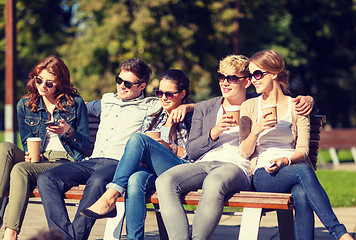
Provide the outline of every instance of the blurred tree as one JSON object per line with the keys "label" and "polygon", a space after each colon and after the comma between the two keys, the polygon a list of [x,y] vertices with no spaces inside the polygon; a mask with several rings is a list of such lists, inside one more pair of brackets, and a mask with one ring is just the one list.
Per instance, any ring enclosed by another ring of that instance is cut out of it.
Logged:
{"label": "blurred tree", "polygon": [[[216,76],[219,60],[229,54],[238,53],[248,56],[262,49],[275,49],[285,58],[288,68],[291,72],[291,85],[292,95],[303,94],[312,95],[316,100],[321,113],[327,115],[328,122],[333,126],[349,127],[356,124],[356,95],[352,94],[356,87],[355,47],[353,43],[356,37],[355,22],[356,13],[355,0],[343,0],[339,1],[327,0],[256,0],[252,1],[244,0],[130,0],[102,1],[90,0],[18,0],[18,52],[20,85],[24,86],[27,74],[36,62],[45,56],[52,53],[60,55],[69,66],[74,84],[80,91],[85,100],[98,99],[104,92],[115,91],[114,75],[118,73],[120,63],[130,58],[137,57],[151,64],[153,68],[153,79],[147,89],[148,96],[158,84],[158,78],[168,68],[179,68],[186,72],[191,80],[191,88],[195,102],[220,94]],[[0,57],[5,55],[4,31],[0,31]],[[4,30],[4,19],[0,15],[0,30]],[[4,67],[4,57],[0,59],[0,74]],[[1,1],[0,8],[3,12],[4,0]],[[3,73],[0,79],[3,82]]]}
{"label": "blurred tree", "polygon": [[208,98],[218,92],[210,87],[216,87],[216,83],[212,85],[212,79],[215,79],[219,59],[232,52],[232,33],[238,29],[238,24],[232,25],[231,22],[238,17],[241,17],[241,13],[236,11],[235,1],[229,0],[218,1],[162,0],[99,1],[93,0],[78,0],[78,27],[75,36],[62,47],[61,52],[69,62],[72,73],[85,99],[99,98],[105,92],[115,90],[114,75],[118,73],[120,63],[132,57],[138,57],[152,65],[154,73],[152,84],[147,89],[149,95],[157,84],[157,78],[166,70],[170,68],[179,68],[186,72],[192,80],[191,88],[196,101]]}
{"label": "blurred tree", "polygon": [[[18,65],[17,82],[18,90],[17,97],[20,98],[26,91],[27,76],[36,63],[45,57],[51,54],[58,55],[57,48],[63,44],[67,36],[71,34],[69,30],[71,25],[72,13],[72,6],[73,4],[71,0],[39,0],[35,1],[27,0],[17,0],[16,6],[17,10],[17,55]],[[3,120],[4,93],[5,49],[5,21],[3,13],[0,16],[0,91],[1,95],[0,102],[0,116]],[[5,0],[0,1],[0,12],[4,13],[5,9]],[[0,125],[2,127],[1,120]]]}

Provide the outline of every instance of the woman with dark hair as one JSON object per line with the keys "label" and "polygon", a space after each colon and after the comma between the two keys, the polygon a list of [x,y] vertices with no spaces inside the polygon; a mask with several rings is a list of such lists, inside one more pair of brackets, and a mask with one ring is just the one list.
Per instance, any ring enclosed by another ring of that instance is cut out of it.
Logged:
{"label": "woman with dark hair", "polygon": [[[81,160],[85,152],[89,147],[89,134],[87,110],[86,106],[82,98],[78,95],[78,91],[74,88],[70,82],[70,74],[68,68],[62,60],[54,56],[48,56],[36,65],[29,75],[29,80],[27,85],[28,93],[17,103],[17,115],[23,151],[13,144],[8,142],[4,142],[0,144],[0,198],[4,197],[10,186],[8,215],[3,239],[16,239],[22,225],[28,202],[30,192],[36,187],[37,177],[43,172],[64,162]],[[27,141],[31,137],[36,137],[41,139],[40,162],[33,162],[28,152]]]}
{"label": "woman with dark hair", "polygon": [[[289,91],[288,86],[289,72],[285,68],[284,59],[274,50],[263,50],[253,55],[250,59],[249,68],[252,83],[255,87],[257,93],[262,93],[259,97],[247,100],[241,105],[240,128],[240,154],[246,158],[250,158],[253,172],[253,185],[257,191],[270,192],[292,193],[294,202],[295,214],[294,234],[296,239],[314,239],[314,211],[334,239],[348,240],[353,239],[348,233],[344,225],[340,224],[332,209],[327,195],[318,180],[308,156],[309,149],[310,121],[308,116],[298,115],[292,102],[292,98],[286,95]],[[271,104],[275,105],[277,110],[277,119],[270,117],[272,111],[261,112],[263,108]]]}
{"label": "woman with dark hair", "polygon": [[157,176],[173,166],[187,162],[184,158],[184,150],[188,137],[191,121],[191,114],[187,114],[184,120],[178,123],[172,122],[172,110],[183,104],[189,103],[189,78],[180,70],[171,69],[165,72],[160,79],[159,88],[155,93],[160,100],[162,107],[158,112],[151,116],[146,117],[143,126],[142,132],[157,130],[161,131],[161,138],[153,139],[141,133],[135,133],[129,139],[125,148],[125,152],[118,165],[112,182],[107,185],[107,189],[100,199],[87,209],[84,209],[81,214],[91,218],[100,219],[98,218],[113,217],[116,215],[115,207],[116,199],[126,191],[125,198],[125,204],[127,224],[127,231],[128,239],[143,239],[144,235],[144,223],[146,211],[145,195],[147,191],[154,189],[154,183]]}

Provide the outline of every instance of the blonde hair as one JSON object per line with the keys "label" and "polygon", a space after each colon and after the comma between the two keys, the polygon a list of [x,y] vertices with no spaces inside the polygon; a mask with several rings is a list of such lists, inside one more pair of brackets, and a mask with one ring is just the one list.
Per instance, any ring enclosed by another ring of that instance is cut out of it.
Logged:
{"label": "blonde hair", "polygon": [[249,74],[248,66],[249,64],[249,58],[246,57],[242,55],[230,55],[226,57],[219,62],[219,67],[218,71],[219,73],[226,72],[233,72],[236,74],[241,73],[245,76],[248,76]]}
{"label": "blonde hair", "polygon": [[290,93],[289,88],[289,71],[285,69],[285,63],[283,59],[279,53],[273,50],[263,50],[254,54],[250,59],[250,61],[260,68],[268,72],[278,74],[277,76],[277,80],[281,88],[284,93]]}

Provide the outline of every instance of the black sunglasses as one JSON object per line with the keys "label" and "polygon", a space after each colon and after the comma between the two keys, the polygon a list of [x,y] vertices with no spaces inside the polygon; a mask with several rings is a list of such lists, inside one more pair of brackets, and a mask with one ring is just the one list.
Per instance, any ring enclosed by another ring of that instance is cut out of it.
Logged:
{"label": "black sunglasses", "polygon": [[261,80],[259,79],[263,78],[264,75],[270,73],[268,72],[263,72],[260,70],[255,70],[250,76],[251,80],[252,78],[252,77],[256,79],[257,80]]}
{"label": "black sunglasses", "polygon": [[[43,81],[40,77],[36,76],[34,77],[36,84],[40,85],[42,84],[44,80]],[[53,88],[54,84],[53,82],[47,82],[50,80],[46,80],[45,83],[46,87],[50,89],[51,88]]]}
{"label": "black sunglasses", "polygon": [[174,98],[174,94],[181,93],[179,92],[171,92],[167,91],[169,92],[164,92],[160,90],[156,90],[155,93],[158,98],[162,98],[163,96],[164,95],[165,95],[167,99],[172,100]]}
{"label": "black sunglasses", "polygon": [[116,83],[120,85],[123,81],[125,87],[129,89],[134,85],[141,85],[142,83],[143,82],[134,83],[124,80],[117,75],[116,78]]}
{"label": "black sunglasses", "polygon": [[228,83],[232,84],[236,84],[240,79],[250,78],[248,76],[240,77],[239,77],[235,75],[231,75],[225,76],[224,74],[218,73],[218,81],[220,82],[224,82],[225,80],[226,79]]}

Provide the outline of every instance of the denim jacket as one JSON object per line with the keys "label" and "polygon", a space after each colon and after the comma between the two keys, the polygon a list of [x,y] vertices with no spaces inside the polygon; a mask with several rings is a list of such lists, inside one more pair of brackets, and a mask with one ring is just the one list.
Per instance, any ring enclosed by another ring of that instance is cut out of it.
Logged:
{"label": "denim jacket", "polygon": [[[71,139],[67,138],[64,134],[58,136],[64,148],[71,157],[76,161],[83,159],[83,155],[90,147],[88,116],[86,105],[81,97],[77,95],[74,97],[75,103],[71,106],[66,106],[66,101],[62,101],[62,104],[67,111],[63,111],[56,108],[53,113],[53,118],[55,122],[63,118],[72,128],[75,133]],[[24,105],[29,101],[29,98],[22,98],[17,105],[17,116],[21,139],[22,144],[25,152],[27,152],[27,138],[32,137],[40,137],[42,141],[41,146],[41,153],[45,152],[44,146],[46,135],[46,127],[45,123],[50,119],[50,114],[45,108],[42,98],[41,98],[36,112],[32,112],[30,108]]]}

